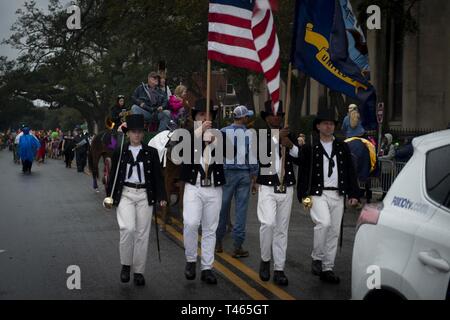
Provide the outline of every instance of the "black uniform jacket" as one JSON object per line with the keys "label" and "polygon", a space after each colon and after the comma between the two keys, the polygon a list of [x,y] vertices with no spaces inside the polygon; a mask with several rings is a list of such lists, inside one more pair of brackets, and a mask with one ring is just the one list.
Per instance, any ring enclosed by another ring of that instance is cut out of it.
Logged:
{"label": "black uniform jacket", "polygon": [[[324,176],[323,159],[325,150],[320,142],[318,136],[314,138],[312,148],[310,143],[301,147],[299,157],[296,161],[299,166],[299,172],[297,193],[299,201],[308,196],[322,196],[324,185]],[[338,176],[338,188],[340,195],[352,198],[358,198],[359,190],[357,179],[351,155],[349,148],[345,142],[336,139],[333,143],[333,150],[336,155],[337,163],[333,170],[337,170]],[[309,190],[309,181],[311,175],[311,190]],[[312,154],[312,166],[311,163],[311,152]]]}
{"label": "black uniform jacket", "polygon": [[[137,162],[143,162],[145,178],[145,182],[149,206],[151,206],[160,201],[167,201],[164,179],[157,150],[144,144],[137,157]],[[129,147],[129,143],[125,143],[123,150],[116,184],[113,196],[115,206],[119,205],[123,189],[127,174],[127,164],[134,159]],[[117,147],[113,154],[109,182],[107,188],[107,196],[111,196],[113,183],[116,173],[120,152],[120,147]]]}
{"label": "black uniform jacket", "polygon": [[[196,149],[194,147],[194,134],[193,130],[190,130],[191,136],[191,160],[190,164],[183,163],[181,168],[180,179],[185,182],[193,185],[197,185],[196,184],[199,172],[203,180],[205,177],[205,172],[201,164],[194,164],[195,157],[200,158],[200,154],[201,156],[206,147],[206,143],[204,141],[202,144],[202,150]],[[226,182],[224,172],[223,164],[213,163],[209,165],[208,174],[209,178],[213,177],[214,186],[219,187],[225,185]],[[212,156],[216,155],[215,154],[214,149],[212,152]]]}
{"label": "black uniform jacket", "polygon": [[[272,163],[264,164],[261,163],[259,146],[258,148],[259,170],[257,180],[257,184],[269,186],[280,186],[281,182],[275,168],[275,164],[273,164],[274,168],[274,172],[268,175],[262,175],[261,168],[270,168]],[[290,149],[286,148],[285,173],[284,184],[287,186],[292,186],[296,184],[296,181],[294,169],[294,164],[297,163],[293,157],[289,153]],[[272,157],[271,148],[272,138],[272,134],[270,129],[268,129],[267,138],[267,142],[266,157]],[[291,142],[298,147],[297,139],[296,141],[290,133],[289,137]],[[279,144],[280,166],[281,164],[282,146]]]}

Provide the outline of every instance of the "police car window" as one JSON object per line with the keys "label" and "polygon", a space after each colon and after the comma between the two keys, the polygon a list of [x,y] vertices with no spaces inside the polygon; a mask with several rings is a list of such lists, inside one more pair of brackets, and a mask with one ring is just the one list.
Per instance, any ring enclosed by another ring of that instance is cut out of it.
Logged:
{"label": "police car window", "polygon": [[441,148],[430,151],[427,155],[426,166],[426,185],[428,194],[433,200],[450,209],[450,146],[446,146]]}

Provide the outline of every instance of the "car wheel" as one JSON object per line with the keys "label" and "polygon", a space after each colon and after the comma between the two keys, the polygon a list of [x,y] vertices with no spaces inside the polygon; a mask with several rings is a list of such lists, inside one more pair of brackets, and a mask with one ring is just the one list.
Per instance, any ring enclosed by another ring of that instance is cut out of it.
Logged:
{"label": "car wheel", "polygon": [[397,293],[387,289],[381,289],[379,290],[374,290],[370,291],[364,299],[364,300],[371,301],[397,301],[406,300],[401,295]]}

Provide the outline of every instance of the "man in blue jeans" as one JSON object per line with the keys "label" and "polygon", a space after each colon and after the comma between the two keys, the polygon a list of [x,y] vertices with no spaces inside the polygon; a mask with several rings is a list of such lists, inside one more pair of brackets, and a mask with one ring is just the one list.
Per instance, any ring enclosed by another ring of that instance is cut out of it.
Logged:
{"label": "man in blue jeans", "polygon": [[234,250],[233,257],[236,258],[249,257],[249,252],[243,249],[242,245],[245,239],[245,231],[248,205],[252,180],[256,180],[258,173],[258,166],[257,161],[251,161],[251,155],[250,151],[251,139],[251,135],[246,135],[248,119],[253,116],[253,112],[248,110],[245,106],[237,106],[233,113],[234,121],[232,125],[221,129],[228,146],[234,147],[233,157],[224,159],[224,168],[226,183],[223,187],[222,205],[220,213],[220,219],[216,234],[217,239],[216,248],[217,253],[223,252],[223,248],[222,241],[225,235],[227,226],[227,222],[233,196],[235,197],[235,223],[233,229]]}

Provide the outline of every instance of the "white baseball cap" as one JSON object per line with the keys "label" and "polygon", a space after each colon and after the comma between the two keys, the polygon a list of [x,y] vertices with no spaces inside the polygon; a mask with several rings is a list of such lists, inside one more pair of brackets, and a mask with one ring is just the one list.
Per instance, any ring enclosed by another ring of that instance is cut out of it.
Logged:
{"label": "white baseball cap", "polygon": [[251,117],[255,114],[254,113],[253,111],[247,109],[247,107],[240,105],[235,108],[233,112],[233,116],[235,119],[239,119],[245,117]]}
{"label": "white baseball cap", "polygon": [[359,107],[355,104],[350,104],[348,107],[349,112],[350,111],[359,109],[357,108]]}

